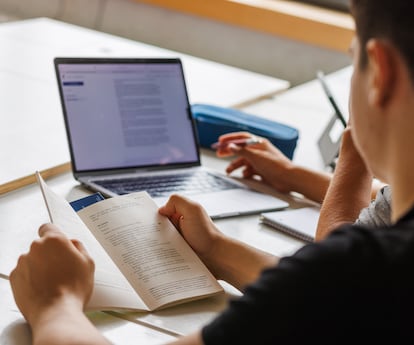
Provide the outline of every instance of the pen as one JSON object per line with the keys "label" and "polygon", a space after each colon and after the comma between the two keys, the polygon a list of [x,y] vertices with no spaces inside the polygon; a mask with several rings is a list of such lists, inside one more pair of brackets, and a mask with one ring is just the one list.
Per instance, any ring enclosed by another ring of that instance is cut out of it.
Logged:
{"label": "pen", "polygon": [[222,142],[224,143],[217,142],[212,144],[211,147],[211,148],[216,150],[219,149],[224,148],[230,144],[232,143],[237,145],[240,146],[245,146],[260,143],[261,141],[260,139],[252,137],[252,138],[235,139],[230,141]]}
{"label": "pen", "polygon": [[324,74],[321,70],[317,72],[317,77],[320,82],[325,93],[330,103],[334,109],[336,117],[341,121],[342,125],[343,123],[344,129],[347,125],[347,123],[335,100],[326,82]]}

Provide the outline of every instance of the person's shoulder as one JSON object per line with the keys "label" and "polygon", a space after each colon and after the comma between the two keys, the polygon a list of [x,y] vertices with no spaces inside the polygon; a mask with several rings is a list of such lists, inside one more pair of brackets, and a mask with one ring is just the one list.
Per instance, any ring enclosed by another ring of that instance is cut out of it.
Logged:
{"label": "person's shoulder", "polygon": [[374,228],[361,225],[351,224],[344,224],[333,232],[323,240],[303,246],[294,254],[296,257],[305,259],[311,261],[317,261],[322,262],[326,260],[331,262],[334,260],[338,262],[345,261],[349,264],[353,261],[361,263],[361,260],[369,260],[379,255],[387,255],[391,253],[395,250],[395,244],[398,243],[400,250],[404,248],[410,248],[414,246],[414,226],[408,229],[399,225]]}
{"label": "person's shoulder", "polygon": [[328,253],[339,258],[343,256],[349,259],[350,255],[359,263],[363,262],[370,263],[374,262],[380,257],[398,261],[403,253],[411,253],[414,249],[414,223],[398,223],[390,226],[374,227],[352,224],[347,224],[340,227],[334,231],[323,241],[319,243],[320,248],[315,252]]}
{"label": "person's shoulder", "polygon": [[355,223],[355,224],[360,225],[376,227],[382,227],[391,225],[391,190],[389,185],[384,185],[378,192],[375,199],[366,207],[362,209]]}

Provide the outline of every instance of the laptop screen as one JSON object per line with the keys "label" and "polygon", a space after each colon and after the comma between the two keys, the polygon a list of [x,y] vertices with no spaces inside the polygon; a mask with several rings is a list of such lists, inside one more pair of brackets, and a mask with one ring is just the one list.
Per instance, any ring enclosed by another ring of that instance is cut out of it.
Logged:
{"label": "laptop screen", "polygon": [[180,59],[157,59],[55,58],[55,65],[67,131],[73,168],[75,172],[128,169],[145,167],[191,165],[199,165],[200,160],[195,129],[189,104],[182,66]]}

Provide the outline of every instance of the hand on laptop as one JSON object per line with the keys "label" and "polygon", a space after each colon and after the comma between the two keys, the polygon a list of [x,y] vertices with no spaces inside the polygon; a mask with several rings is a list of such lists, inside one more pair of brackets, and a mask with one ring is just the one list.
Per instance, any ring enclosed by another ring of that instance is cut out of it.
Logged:
{"label": "hand on laptop", "polygon": [[246,132],[234,132],[220,136],[218,142],[220,143],[231,142],[239,139],[256,138],[258,142],[250,145],[240,146],[230,144],[226,146],[221,145],[216,152],[217,157],[226,157],[234,155],[239,156],[231,162],[225,170],[229,174],[238,169],[242,169],[243,178],[252,178],[257,177],[278,191],[283,193],[296,192],[300,193],[312,200],[317,202],[321,202],[325,194],[331,178],[330,174],[315,171],[296,165],[266,138],[256,136]]}

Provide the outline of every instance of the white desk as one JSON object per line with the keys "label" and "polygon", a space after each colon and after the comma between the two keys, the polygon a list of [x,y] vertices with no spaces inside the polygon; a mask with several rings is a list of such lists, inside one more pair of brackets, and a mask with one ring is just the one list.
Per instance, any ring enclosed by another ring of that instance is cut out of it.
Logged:
{"label": "white desk", "polygon": [[[29,185],[22,188],[0,196],[0,250],[1,255],[0,266],[0,272],[7,274],[13,269],[20,254],[12,249],[18,241],[20,248],[25,248],[22,252],[28,251],[30,244],[37,236],[38,225],[48,221],[48,215],[38,185]],[[165,330],[167,335],[176,335],[187,334],[199,328],[210,320],[225,307],[229,296],[237,295],[238,291],[224,283],[228,295],[188,303],[152,313],[111,313],[111,316],[118,316],[138,326],[147,326],[158,331]],[[259,223],[257,215],[218,220],[216,222],[222,231],[229,235],[242,240],[264,250],[280,255],[288,254],[302,246],[302,242],[275,231]],[[91,193],[79,186],[70,173],[66,173],[48,180],[48,185],[58,193],[64,196],[70,201]],[[112,329],[117,344],[121,344],[126,332],[138,332],[138,336],[142,336],[140,328],[136,330],[124,329],[126,324],[116,321]],[[4,323],[0,325],[0,333],[2,327],[6,328],[18,318],[15,310],[12,315],[6,314]],[[226,165],[225,161],[217,160],[216,168],[222,167]],[[206,160],[211,162],[215,159],[206,152]],[[92,321],[96,324],[98,315],[92,315]],[[113,323],[108,319],[108,328]],[[5,295],[8,300],[12,297],[9,292],[9,297]],[[285,199],[291,201],[289,197]]]}
{"label": "white desk", "polygon": [[289,83],[285,81],[160,48],[46,18],[40,18],[0,24],[0,92],[2,99],[0,103],[0,159],[2,166],[0,173],[0,195],[3,185],[17,178],[33,174],[35,170],[42,170],[61,165],[70,161],[53,62],[55,56],[78,56],[83,57],[92,56],[115,57],[178,57],[182,59],[190,99],[190,103],[208,103],[224,106],[233,106],[274,94],[289,87]]}
{"label": "white desk", "polygon": [[[216,298],[197,301],[152,313],[127,313],[121,314],[112,312],[95,314],[90,316],[99,329],[116,344],[143,338],[142,344],[155,343],[162,338],[182,334],[186,334],[199,328],[210,320],[226,306],[227,298]],[[265,100],[244,109],[250,112],[272,118],[298,127],[302,133],[294,158],[298,163],[305,164],[318,169],[324,169],[316,144],[319,132],[326,124],[332,112],[317,82],[310,82],[271,100]],[[0,196],[0,251],[1,255],[0,272],[9,272],[14,266],[19,253],[12,252],[10,242],[20,240],[22,248],[28,248],[33,238],[37,237],[37,226],[48,219],[39,188],[35,185],[31,185]],[[225,233],[262,249],[278,255],[290,254],[301,247],[304,243],[259,223],[258,215],[216,220],[217,226]],[[21,317],[13,305],[8,284],[3,284],[2,297],[6,306],[6,312],[0,322],[0,340],[3,336],[13,344],[25,344],[27,340],[27,328],[23,327]],[[58,193],[70,200],[76,199],[88,193],[76,183],[69,172],[48,180],[48,184]],[[202,160],[204,164],[222,171],[227,164],[226,160],[216,159],[211,151],[203,150]],[[338,91],[336,83],[347,85],[349,76],[349,68],[327,77],[333,89]],[[278,196],[284,198],[294,207],[301,203],[299,200],[273,193]],[[239,293],[232,288],[225,285],[228,296]],[[258,189],[268,190],[255,184]],[[16,337],[23,337],[19,342]]]}

